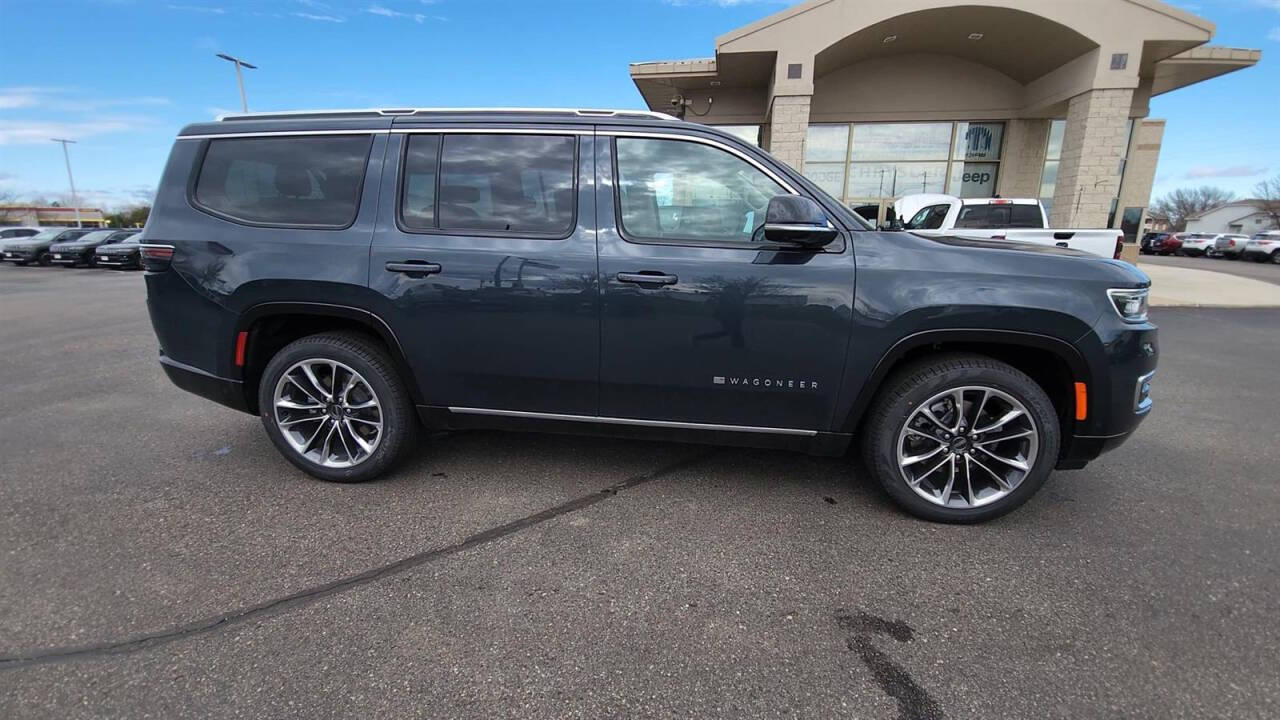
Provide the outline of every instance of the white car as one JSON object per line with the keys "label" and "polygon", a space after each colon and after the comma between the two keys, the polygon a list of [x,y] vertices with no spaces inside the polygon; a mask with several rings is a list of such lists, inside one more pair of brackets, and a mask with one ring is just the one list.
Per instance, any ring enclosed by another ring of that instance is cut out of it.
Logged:
{"label": "white car", "polygon": [[1099,256],[1116,259],[1120,257],[1123,234],[1115,229],[1050,229],[1042,205],[1035,199],[989,198],[961,198],[940,194],[913,194],[904,196],[893,203],[896,216],[905,222],[902,229],[919,235],[933,237],[943,236],[1029,243],[1081,250]]}
{"label": "white car", "polygon": [[1271,262],[1280,265],[1280,230],[1257,233],[1248,240],[1241,256],[1245,259],[1250,259],[1256,262]]}
{"label": "white car", "polygon": [[1181,253],[1188,256],[1197,257],[1211,257],[1215,247],[1216,239],[1221,235],[1210,233],[1186,233],[1178,235],[1182,241]]}

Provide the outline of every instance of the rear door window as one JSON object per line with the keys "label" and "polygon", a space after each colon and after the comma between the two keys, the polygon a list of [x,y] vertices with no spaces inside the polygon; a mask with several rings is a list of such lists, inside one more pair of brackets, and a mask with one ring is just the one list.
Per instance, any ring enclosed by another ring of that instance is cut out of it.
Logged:
{"label": "rear door window", "polygon": [[511,134],[410,135],[401,186],[400,221],[407,229],[512,233],[562,237],[573,228],[575,213],[575,174],[577,139],[571,135]]}
{"label": "rear door window", "polygon": [[210,140],[194,190],[194,201],[201,208],[236,221],[272,226],[341,229],[354,222],[360,203],[360,193],[372,139],[372,135],[223,138]]}

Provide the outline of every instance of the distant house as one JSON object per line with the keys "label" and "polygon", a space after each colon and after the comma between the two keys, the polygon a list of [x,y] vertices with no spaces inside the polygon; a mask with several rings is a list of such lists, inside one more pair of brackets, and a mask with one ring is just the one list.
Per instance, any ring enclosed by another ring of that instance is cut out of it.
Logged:
{"label": "distant house", "polygon": [[[76,209],[72,207],[42,206],[0,205],[0,226],[53,227],[71,227],[77,225]],[[79,219],[82,227],[106,227],[106,220],[101,209],[80,207],[79,212]]]}
{"label": "distant house", "polygon": [[1167,232],[1172,229],[1172,225],[1169,219],[1164,216],[1156,214],[1152,212],[1147,215],[1145,223],[1145,231],[1150,232]]}
{"label": "distant house", "polygon": [[1188,217],[1186,227],[1187,232],[1201,232],[1251,234],[1266,230],[1275,229],[1274,222],[1268,214],[1263,211],[1261,201],[1256,199],[1244,199],[1225,204]]}

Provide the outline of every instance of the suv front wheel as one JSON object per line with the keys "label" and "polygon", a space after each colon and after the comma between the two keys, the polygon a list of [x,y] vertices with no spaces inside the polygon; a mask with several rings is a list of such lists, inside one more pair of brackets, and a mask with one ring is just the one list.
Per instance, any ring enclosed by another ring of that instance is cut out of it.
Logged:
{"label": "suv front wheel", "polygon": [[258,394],[261,421],[274,444],[289,461],[309,474],[326,481],[350,483],[371,480],[389,469],[405,451],[414,428],[413,406],[390,358],[375,342],[358,334],[334,333],[305,337],[286,346],[273,357],[263,372]]}
{"label": "suv front wheel", "polygon": [[980,522],[1008,513],[1026,501],[1042,485],[1056,463],[1059,447],[1059,422],[1055,408],[1043,389],[1031,377],[1004,363],[978,355],[946,355],[914,363],[895,373],[887,382],[870,415],[864,441],[864,457],[868,468],[895,501],[914,515],[934,521],[960,523]]}

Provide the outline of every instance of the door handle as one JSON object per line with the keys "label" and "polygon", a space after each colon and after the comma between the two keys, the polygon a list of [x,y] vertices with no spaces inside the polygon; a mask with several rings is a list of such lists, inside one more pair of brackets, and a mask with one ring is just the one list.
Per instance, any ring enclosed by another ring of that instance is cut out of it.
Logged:
{"label": "door handle", "polygon": [[1068,248],[1069,244],[1066,242],[1058,242],[1054,244],[1058,247],[1064,248]]}
{"label": "door handle", "polygon": [[642,271],[634,273],[622,272],[617,273],[616,278],[619,282],[643,285],[652,285],[656,286],[671,285],[678,283],[678,277],[675,275],[660,273],[655,271]]}
{"label": "door handle", "polygon": [[386,262],[385,267],[386,271],[404,273],[414,276],[423,276],[440,273],[443,267],[437,263],[431,263],[419,261],[409,261],[407,262]]}

